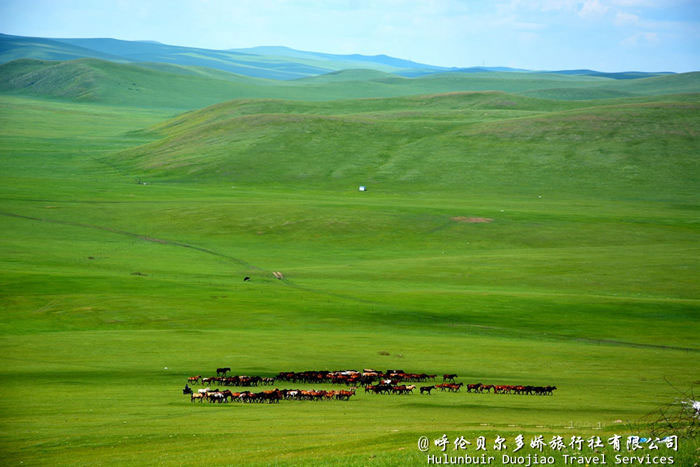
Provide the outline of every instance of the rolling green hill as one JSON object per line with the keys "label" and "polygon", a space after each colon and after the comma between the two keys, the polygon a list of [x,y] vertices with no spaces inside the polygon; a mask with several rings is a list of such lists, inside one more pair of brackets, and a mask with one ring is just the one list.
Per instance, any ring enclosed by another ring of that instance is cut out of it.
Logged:
{"label": "rolling green hill", "polygon": [[[487,67],[451,68],[428,65],[384,55],[369,56],[358,54],[341,55],[297,50],[281,46],[264,46],[241,49],[217,50],[167,45],[153,41],[127,41],[108,38],[60,38],[54,39],[16,36],[0,34],[0,63],[22,58],[31,58],[49,60],[67,60],[81,58],[98,58],[120,62],[143,63],[164,63],[176,65],[205,67],[255,77],[285,80],[314,76],[347,69],[370,69],[410,77],[446,72],[470,73],[481,72],[529,72],[527,70],[504,67]],[[633,72],[604,73],[592,70],[562,70],[538,72],[574,76],[588,76],[627,80],[655,76],[665,73]]]}
{"label": "rolling green hill", "polygon": [[15,36],[3,34],[0,34],[0,63],[3,63],[19,59],[24,59],[28,58],[32,59],[62,61],[83,58],[96,58],[120,62],[126,62],[127,60],[121,57],[72,44],[64,43],[51,39],[32,37]]}
{"label": "rolling green hill", "polygon": [[348,70],[292,81],[278,81],[233,74],[214,69],[158,63],[122,64],[95,59],[83,59],[59,62],[22,59],[0,65],[0,92],[4,93],[129,106],[193,109],[228,100],[244,98],[277,98],[312,101],[376,97],[388,97],[466,91],[485,91],[496,90],[538,97],[575,100],[624,97],[643,95],[698,92],[700,88],[700,72],[631,80],[616,80],[598,77],[506,72],[433,74],[415,78],[405,78],[373,70]]}
{"label": "rolling green hill", "polygon": [[206,67],[233,73],[262,78],[285,80],[317,75],[344,69],[366,68],[388,72],[423,73],[446,70],[446,68],[432,66],[386,56],[338,55],[299,51],[283,47],[260,47],[248,49],[216,50],[168,45],[152,41],[128,41],[106,38],[53,39],[15,36],[0,34],[0,63],[22,58],[32,58],[50,60],[66,60],[82,58],[99,58],[119,62],[142,63],[165,63],[175,65]]}
{"label": "rolling green hill", "polygon": [[0,92],[64,99],[79,102],[92,102],[117,105],[182,109],[198,108],[225,100],[243,97],[267,97],[265,81],[212,70],[160,64],[148,64],[141,66],[89,59],[61,62],[26,60],[15,61],[0,65]]}
{"label": "rolling green hill", "polygon": [[479,92],[407,98],[375,99],[329,103],[295,103],[280,101],[236,101],[189,113],[152,129],[161,139],[121,154],[118,159],[149,175],[175,179],[219,180],[234,183],[270,183],[322,186],[329,189],[367,183],[380,190],[429,190],[434,186],[446,191],[539,193],[543,191],[594,193],[642,198],[653,192],[656,197],[666,189],[691,198],[698,188],[695,178],[699,162],[688,154],[700,149],[697,139],[700,103],[699,94],[572,103],[542,100],[498,92]]}

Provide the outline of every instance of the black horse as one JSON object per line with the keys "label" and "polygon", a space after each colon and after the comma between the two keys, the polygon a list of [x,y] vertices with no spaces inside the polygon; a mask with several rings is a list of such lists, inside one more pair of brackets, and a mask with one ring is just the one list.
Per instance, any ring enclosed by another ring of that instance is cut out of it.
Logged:
{"label": "black horse", "polygon": [[222,375],[224,375],[232,369],[228,367],[223,367],[225,368],[217,368],[217,376]]}

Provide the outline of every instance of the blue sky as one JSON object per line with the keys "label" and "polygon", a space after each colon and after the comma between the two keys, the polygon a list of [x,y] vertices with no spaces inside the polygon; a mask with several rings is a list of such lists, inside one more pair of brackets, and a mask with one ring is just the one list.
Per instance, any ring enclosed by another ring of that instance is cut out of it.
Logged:
{"label": "blue sky", "polygon": [[0,0],[0,33],[46,37],[109,37],[127,40],[155,40],[169,44],[219,49],[237,48],[264,45],[283,45],[298,49],[334,53],[384,54],[441,66],[507,66],[531,69],[560,69],[589,68],[604,71],[700,71],[700,0],[500,0],[488,1],[466,0],[375,0],[228,0]]}

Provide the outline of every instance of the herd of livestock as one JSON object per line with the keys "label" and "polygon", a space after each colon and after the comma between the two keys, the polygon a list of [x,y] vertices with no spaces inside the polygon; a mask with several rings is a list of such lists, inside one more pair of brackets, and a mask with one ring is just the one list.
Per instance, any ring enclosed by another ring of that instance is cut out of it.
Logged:
{"label": "herd of livestock", "polygon": [[[355,395],[358,386],[364,386],[364,393],[408,395],[418,388],[421,394],[431,394],[432,390],[459,392],[464,386],[467,392],[503,394],[532,395],[553,395],[556,386],[495,385],[478,383],[464,385],[462,382],[456,383],[457,374],[442,374],[442,383],[419,387],[405,383],[435,381],[438,375],[421,373],[407,373],[402,370],[388,370],[384,372],[370,369],[359,370],[323,371],[281,372],[275,377],[245,376],[226,376],[232,369],[225,367],[217,369],[217,376],[204,377],[200,375],[189,377],[182,394],[191,394],[191,401],[206,401],[212,403],[234,402],[253,403],[277,403],[281,400],[348,400]],[[274,385],[278,381],[311,384],[343,384],[353,387],[348,390],[320,390],[278,389],[255,392],[248,391],[234,392],[228,389],[223,390],[207,387],[193,391],[189,384],[232,386],[243,387],[268,386]]]}

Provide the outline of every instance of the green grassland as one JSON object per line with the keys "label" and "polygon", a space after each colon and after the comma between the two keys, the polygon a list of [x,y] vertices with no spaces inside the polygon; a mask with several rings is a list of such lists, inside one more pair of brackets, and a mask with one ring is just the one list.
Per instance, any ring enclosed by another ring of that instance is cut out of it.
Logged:
{"label": "green grassland", "polygon": [[[355,100],[350,86],[332,102],[246,98],[180,114],[209,98],[193,92],[171,105],[151,90],[143,101],[113,98],[29,97],[8,91],[0,98],[0,346],[4,359],[0,405],[0,449],[7,464],[100,464],[389,465],[423,464],[426,457],[415,448],[418,437],[500,436],[646,434],[645,416],[699,383],[698,352],[698,93],[663,95],[665,87],[641,89],[636,97],[573,102],[502,92],[459,92],[437,95]],[[430,396],[359,396],[347,402],[283,402],[278,405],[193,405],[180,392],[187,376],[213,373],[218,366],[230,366],[236,374],[274,375],[281,370],[391,368],[433,373],[455,373],[466,383],[557,385],[553,398],[439,392]],[[676,465],[693,465],[698,441],[683,439]],[[186,70],[169,76],[204,80]],[[460,222],[469,216],[492,219],[486,223]],[[283,271],[285,281],[274,280],[271,271]]]}

